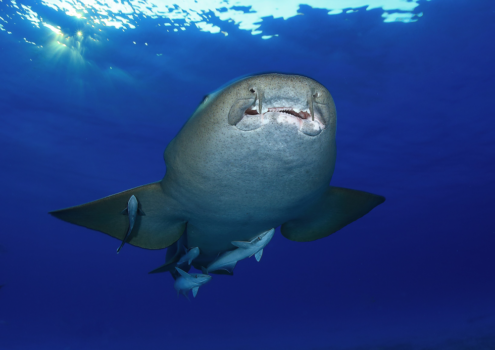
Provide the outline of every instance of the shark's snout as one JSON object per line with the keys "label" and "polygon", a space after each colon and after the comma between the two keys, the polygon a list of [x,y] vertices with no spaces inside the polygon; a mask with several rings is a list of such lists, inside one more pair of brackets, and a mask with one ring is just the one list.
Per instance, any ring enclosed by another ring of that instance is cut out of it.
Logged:
{"label": "shark's snout", "polygon": [[298,131],[310,136],[317,136],[329,125],[330,108],[321,98],[325,93],[324,88],[319,89],[311,86],[308,82],[313,82],[308,78],[273,74],[260,77],[250,87],[240,87],[246,90],[232,105],[228,119],[230,124],[243,131],[251,131],[262,127],[272,121],[282,124],[291,124],[297,127]]}

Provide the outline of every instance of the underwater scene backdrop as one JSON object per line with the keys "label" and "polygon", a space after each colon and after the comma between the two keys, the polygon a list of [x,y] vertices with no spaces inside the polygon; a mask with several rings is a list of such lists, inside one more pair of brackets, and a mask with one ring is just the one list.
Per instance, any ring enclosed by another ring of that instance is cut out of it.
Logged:
{"label": "underwater scene backdrop", "polygon": [[[338,350],[495,349],[495,44],[495,3],[491,0],[334,0],[280,1],[58,0],[0,1],[0,349],[334,349]],[[165,262],[165,250],[148,250],[126,245],[117,256],[118,239],[58,220],[47,213],[53,210],[80,204],[161,179],[166,172],[162,153],[206,95],[238,77],[268,72],[300,74],[317,80],[331,92],[338,112],[337,157],[332,185],[357,189],[386,196],[385,202],[360,219],[327,238],[301,244],[284,238],[277,228],[259,263],[253,258],[240,261],[233,276],[217,275],[192,298],[177,297],[170,274],[147,274]]]}

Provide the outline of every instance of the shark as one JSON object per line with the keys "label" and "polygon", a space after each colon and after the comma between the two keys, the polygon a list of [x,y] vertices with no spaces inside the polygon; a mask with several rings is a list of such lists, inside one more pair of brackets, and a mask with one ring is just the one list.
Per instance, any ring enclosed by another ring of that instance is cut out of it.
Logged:
{"label": "shark", "polygon": [[[301,75],[266,73],[241,78],[207,95],[163,152],[167,171],[161,180],[80,205],[50,212],[53,216],[65,221],[104,233],[131,245],[147,249],[161,249],[176,245],[180,237],[187,236],[188,247],[198,247],[201,253],[191,264],[196,269],[212,264],[219,256],[237,248],[230,242],[237,241],[250,242],[264,232],[280,227],[281,235],[292,241],[307,242],[325,238],[365,215],[386,200],[382,195],[330,185],[336,162],[336,140],[337,114],[332,96],[324,86],[315,80]],[[120,212],[131,196],[135,196],[146,215],[137,215],[132,231],[127,236],[128,220]],[[176,262],[182,257],[177,255]]]}
{"label": "shark", "polygon": [[177,267],[175,268],[180,275],[175,281],[174,286],[176,290],[178,295],[183,294],[187,298],[188,291],[192,290],[193,294],[193,297],[196,297],[198,291],[201,286],[209,282],[213,278],[207,274],[190,274]]}
{"label": "shark", "polygon": [[275,230],[271,228],[271,230],[264,232],[249,242],[241,241],[235,241],[231,242],[237,249],[226,252],[213,262],[207,267],[202,269],[203,273],[208,273],[216,271],[223,270],[229,274],[233,274],[233,271],[238,261],[245,259],[254,255],[257,261],[259,262],[262,256],[264,247],[269,243],[273,236]]}

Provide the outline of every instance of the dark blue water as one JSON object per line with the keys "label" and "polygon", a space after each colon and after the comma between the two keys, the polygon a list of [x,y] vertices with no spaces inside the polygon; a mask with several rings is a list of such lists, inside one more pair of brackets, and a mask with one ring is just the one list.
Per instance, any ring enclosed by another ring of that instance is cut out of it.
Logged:
{"label": "dark blue water", "polygon": [[[10,21],[0,33],[0,286],[0,349],[335,349],[340,350],[495,349],[495,44],[495,3],[490,0],[422,0],[416,12],[425,14],[415,23],[383,23],[382,9],[329,16],[326,11],[300,5],[304,16],[282,19],[264,18],[261,28],[265,34],[280,34],[266,41],[227,22],[212,18],[229,36],[192,29],[172,34],[158,28],[155,19],[141,17],[136,30],[103,29],[99,43],[87,39],[78,55],[53,48],[53,32],[45,27],[38,29],[18,15],[6,0],[0,3],[0,16]],[[333,95],[338,110],[338,156],[332,184],[384,195],[388,200],[366,216],[327,238],[308,243],[291,242],[277,232],[258,264],[252,258],[237,265],[235,276],[216,276],[192,301],[177,297],[169,274],[146,274],[164,262],[165,251],[148,251],[128,245],[116,256],[117,239],[49,217],[49,211],[90,201],[162,178],[165,171],[162,152],[196,108],[203,96],[238,76],[272,71],[306,75],[320,81]],[[85,27],[71,17],[33,1],[27,2],[42,18],[74,34]]]}

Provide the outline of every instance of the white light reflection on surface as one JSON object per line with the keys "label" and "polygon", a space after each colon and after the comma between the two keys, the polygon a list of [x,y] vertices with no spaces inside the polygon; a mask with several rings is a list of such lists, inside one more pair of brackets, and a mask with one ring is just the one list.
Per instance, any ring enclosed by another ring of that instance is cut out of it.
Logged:
{"label": "white light reflection on surface", "polygon": [[[218,25],[209,23],[213,16],[225,22],[233,22],[242,30],[250,31],[253,35],[262,34],[260,27],[264,17],[268,17],[288,19],[301,14],[299,10],[301,5],[305,5],[318,9],[328,10],[328,15],[335,15],[354,12],[358,9],[370,10],[375,9],[381,9],[385,11],[382,16],[385,22],[394,22],[398,21],[406,23],[417,21],[418,17],[414,12],[420,0],[307,0],[302,4],[301,0],[286,0],[282,3],[278,1],[254,0],[237,0],[233,1],[221,0],[157,0],[130,0],[123,2],[111,0],[41,0],[42,4],[71,16],[85,20],[91,25],[101,25],[127,29],[134,29],[139,25],[136,16],[149,17],[153,19],[163,18],[172,22],[174,26],[184,30],[190,25],[194,25],[203,31],[214,33],[220,33],[221,29]],[[18,6],[16,0],[11,0],[11,4],[16,8],[19,15],[39,28],[40,18],[29,6],[22,5]],[[165,27],[171,23],[164,23]]]}
{"label": "white light reflection on surface", "polygon": [[[173,35],[194,27],[202,31],[214,34],[219,33],[226,37],[230,34],[221,28],[222,23],[234,24],[238,29],[248,31],[253,35],[259,35],[260,39],[267,40],[278,36],[278,34],[262,35],[261,26],[264,18],[281,18],[285,20],[302,14],[301,5],[328,11],[328,15],[350,15],[355,12],[382,9],[381,17],[385,23],[396,22],[409,23],[417,21],[424,14],[415,12],[420,0],[306,0],[304,4],[297,0],[272,1],[266,0],[150,0],[128,0],[124,1],[108,0],[40,0],[42,5],[74,18],[79,27],[70,33],[63,33],[69,29],[64,29],[52,21],[46,21],[29,6],[21,4],[22,0],[0,0],[0,5],[10,9],[11,13],[2,13],[0,20],[0,32],[12,33],[15,16],[31,23],[34,28],[47,28],[51,30],[51,37],[44,45],[56,51],[53,55],[61,54],[60,50],[70,50],[76,59],[81,59],[86,44],[100,44],[109,40],[101,35],[109,27],[124,31],[136,29],[143,20],[155,19],[157,30],[162,30]],[[43,48],[32,41],[24,38],[25,42]],[[149,43],[140,43],[147,46]]]}

